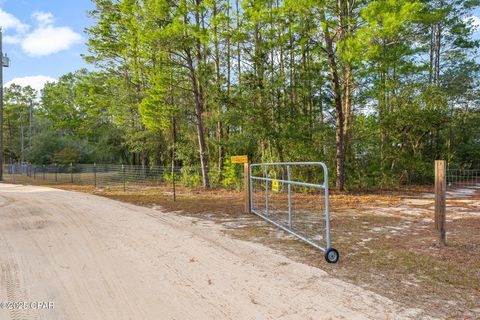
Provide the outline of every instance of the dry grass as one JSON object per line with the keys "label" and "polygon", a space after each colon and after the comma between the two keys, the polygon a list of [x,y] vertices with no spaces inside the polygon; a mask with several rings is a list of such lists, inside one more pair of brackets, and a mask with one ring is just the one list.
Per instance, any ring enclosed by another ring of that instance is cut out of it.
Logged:
{"label": "dry grass", "polygon": [[339,264],[328,265],[319,251],[299,241],[252,215],[242,214],[242,193],[221,190],[205,191],[181,189],[175,203],[168,189],[151,189],[146,187],[139,191],[107,190],[95,190],[91,187],[64,185],[55,185],[59,188],[91,193],[143,206],[161,206],[168,212],[181,212],[181,214],[209,220],[224,226],[225,234],[242,240],[260,242],[295,260],[320,268],[339,278],[372,290],[410,307],[422,307],[429,315],[452,319],[480,319],[480,217],[468,217],[448,221],[447,247],[438,247],[432,221],[424,219],[427,215],[409,216],[379,215],[370,209],[377,206],[380,210],[402,205],[402,198],[430,191],[427,187],[408,190],[383,191],[376,194],[355,194],[335,193],[331,196],[332,212],[332,238],[341,255]]}

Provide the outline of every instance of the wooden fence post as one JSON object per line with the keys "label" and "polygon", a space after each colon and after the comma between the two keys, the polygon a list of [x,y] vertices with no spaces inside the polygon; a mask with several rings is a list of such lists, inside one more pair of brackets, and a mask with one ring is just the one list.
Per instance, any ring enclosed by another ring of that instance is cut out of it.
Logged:
{"label": "wooden fence post", "polygon": [[126,189],[126,185],[125,172],[125,167],[122,163],[122,168],[123,184],[123,190],[125,193]]}
{"label": "wooden fence post", "polygon": [[96,168],[96,164],[95,161],[93,165],[94,181],[94,187],[96,190],[97,186],[97,173]]}
{"label": "wooden fence post", "polygon": [[251,213],[250,192],[250,166],[249,162],[245,163],[244,164],[244,213],[250,214]]}
{"label": "wooden fence post", "polygon": [[446,160],[436,160],[435,163],[435,228],[439,234],[439,244],[443,246],[446,244]]}
{"label": "wooden fence post", "polygon": [[172,176],[172,180],[173,196],[173,201],[176,202],[176,183],[175,178],[176,180],[175,175],[175,168],[173,164],[173,160],[172,163],[172,168],[171,172]]}

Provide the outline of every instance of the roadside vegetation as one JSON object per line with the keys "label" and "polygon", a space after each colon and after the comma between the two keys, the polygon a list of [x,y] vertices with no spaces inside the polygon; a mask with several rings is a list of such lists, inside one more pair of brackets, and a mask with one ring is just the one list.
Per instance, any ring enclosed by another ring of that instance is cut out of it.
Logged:
{"label": "roadside vegetation", "polygon": [[374,1],[258,1],[194,0],[177,1],[95,0],[95,9],[87,13],[94,23],[86,30],[89,53],[83,57],[96,71],[78,70],[65,75],[55,83],[47,84],[37,101],[34,90],[13,85],[5,91],[5,160],[10,163],[27,161],[34,164],[100,163],[187,166],[199,168],[195,183],[208,187],[220,176],[229,174],[228,160],[231,155],[247,154],[253,162],[288,161],[324,161],[328,164],[336,189],[357,190],[432,182],[433,159],[447,159],[450,167],[477,168],[480,164],[480,137],[478,41],[474,35],[479,25],[473,13],[479,4],[477,0],[447,1],[428,0]]}

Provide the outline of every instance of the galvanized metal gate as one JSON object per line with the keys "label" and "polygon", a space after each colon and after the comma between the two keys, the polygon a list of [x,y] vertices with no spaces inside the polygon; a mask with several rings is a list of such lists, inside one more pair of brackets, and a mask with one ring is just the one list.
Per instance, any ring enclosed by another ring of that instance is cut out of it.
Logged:
{"label": "galvanized metal gate", "polygon": [[273,163],[251,164],[249,169],[250,183],[250,211],[260,217],[318,249],[324,252],[326,260],[331,263],[337,262],[339,257],[338,251],[332,247],[330,233],[330,211],[329,204],[328,171],[326,165],[321,162],[283,162],[281,163]]}

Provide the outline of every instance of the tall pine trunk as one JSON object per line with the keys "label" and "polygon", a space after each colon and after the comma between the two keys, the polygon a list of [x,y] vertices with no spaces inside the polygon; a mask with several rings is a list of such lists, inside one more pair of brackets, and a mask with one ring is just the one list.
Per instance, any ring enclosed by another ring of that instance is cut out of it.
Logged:
{"label": "tall pine trunk", "polygon": [[209,169],[208,165],[209,161],[206,146],[205,138],[203,121],[202,116],[204,110],[203,103],[203,98],[198,84],[198,80],[196,74],[192,58],[190,52],[187,52],[187,60],[188,66],[190,73],[190,78],[192,85],[192,89],[194,97],[195,109],[195,122],[199,146],[200,160],[202,174],[203,188],[210,188],[209,175]]}
{"label": "tall pine trunk", "polygon": [[342,89],[338,73],[338,68],[339,68],[335,54],[333,43],[333,38],[331,37],[327,22],[325,18],[325,13],[322,13],[321,20],[322,18],[323,32],[326,47],[325,48],[330,69],[330,77],[332,89],[334,96],[334,100],[336,112],[336,190],[344,191],[345,177],[345,122],[344,107],[342,99]]}
{"label": "tall pine trunk", "polygon": [[[218,161],[219,179],[222,180],[223,165],[224,159],[223,136],[223,123],[221,119],[222,114],[223,110],[223,99],[221,99],[222,91],[220,79],[221,75],[220,66],[220,55],[218,35],[218,27],[216,22],[213,29],[214,35],[214,58],[215,66],[216,82],[218,109],[218,117],[221,118],[217,121],[216,128],[216,132],[218,147]],[[217,14],[217,5],[218,4],[214,3],[213,8],[213,16],[216,20]]]}

